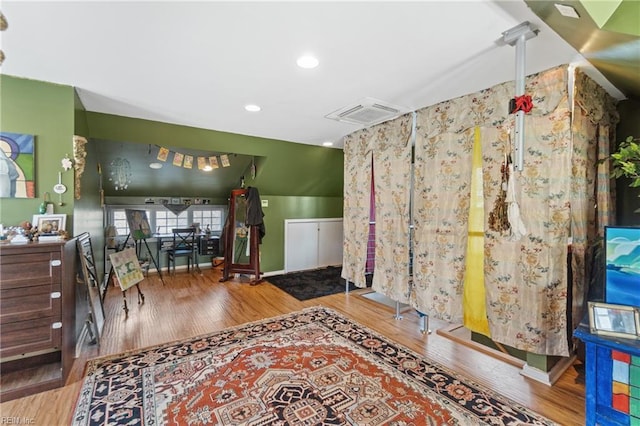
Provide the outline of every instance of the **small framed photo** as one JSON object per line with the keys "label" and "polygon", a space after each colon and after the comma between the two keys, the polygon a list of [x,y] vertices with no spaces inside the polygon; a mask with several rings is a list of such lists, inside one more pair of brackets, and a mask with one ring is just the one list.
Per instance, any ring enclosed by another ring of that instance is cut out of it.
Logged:
{"label": "small framed photo", "polygon": [[37,214],[33,215],[32,226],[37,227],[40,234],[57,234],[62,231],[65,231],[66,221],[66,214]]}
{"label": "small framed photo", "polygon": [[182,198],[180,203],[186,206],[191,206],[192,204],[192,199],[190,198]]}
{"label": "small framed photo", "polygon": [[171,198],[171,204],[181,204],[181,202],[180,198]]}
{"label": "small framed photo", "polygon": [[640,327],[640,308],[635,306],[611,304],[596,302],[588,302],[588,306],[589,320],[591,333],[600,335],[630,339],[639,339]]}

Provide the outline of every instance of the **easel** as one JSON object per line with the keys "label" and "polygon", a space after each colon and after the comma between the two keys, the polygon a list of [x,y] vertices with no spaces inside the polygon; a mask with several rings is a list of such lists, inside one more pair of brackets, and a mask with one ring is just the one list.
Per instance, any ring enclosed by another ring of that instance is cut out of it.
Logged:
{"label": "easel", "polygon": [[[125,312],[125,316],[128,316],[128,308],[126,296],[126,292],[133,284],[137,288],[138,304],[144,303],[144,296],[139,287],[139,282],[144,279],[136,253],[134,250],[129,256],[132,258],[127,258],[128,262],[123,262],[127,267],[128,271],[125,273],[120,272],[120,276],[116,270],[115,275],[118,281],[122,290],[123,298],[123,309]],[[125,286],[122,281],[121,276],[126,275],[130,278],[131,274],[137,275],[134,278],[135,282]],[[114,258],[111,258],[111,267],[108,280],[109,278],[110,280],[114,272],[114,267],[115,263]],[[119,252],[115,253],[109,256],[116,256],[120,253],[124,254],[127,249],[124,249]],[[117,266],[121,266],[120,262]],[[129,267],[131,264],[134,266]]]}
{"label": "easel", "polygon": [[[146,238],[141,238],[137,240],[134,239],[136,255],[139,259],[141,252],[141,245],[138,243],[141,241],[143,242],[147,250],[148,254],[152,261],[154,266],[155,266],[161,281],[164,286],[165,284],[161,271],[161,270],[155,258],[154,258]],[[132,234],[128,234],[123,244],[125,248],[128,241]]]}

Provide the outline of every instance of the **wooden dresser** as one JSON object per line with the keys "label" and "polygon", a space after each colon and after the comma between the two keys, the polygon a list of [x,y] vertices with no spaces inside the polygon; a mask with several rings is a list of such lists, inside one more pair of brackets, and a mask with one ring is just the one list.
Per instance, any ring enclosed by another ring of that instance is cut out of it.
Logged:
{"label": "wooden dresser", "polygon": [[72,366],[75,348],[75,281],[77,256],[76,239],[64,242],[8,244],[0,245],[0,402],[63,386]]}

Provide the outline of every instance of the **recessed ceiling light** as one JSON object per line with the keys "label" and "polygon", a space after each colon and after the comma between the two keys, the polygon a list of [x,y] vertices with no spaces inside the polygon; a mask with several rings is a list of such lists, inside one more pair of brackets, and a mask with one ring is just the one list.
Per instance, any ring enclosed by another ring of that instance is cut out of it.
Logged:
{"label": "recessed ceiling light", "polygon": [[569,17],[579,19],[580,17],[576,10],[571,6],[568,5],[558,4],[556,2],[555,6],[562,16]]}
{"label": "recessed ceiling light", "polygon": [[310,55],[306,55],[299,57],[296,62],[299,67],[307,69],[311,69],[317,67],[319,63],[318,59]]}
{"label": "recessed ceiling light", "polygon": [[245,106],[245,110],[251,112],[257,112],[261,110],[261,107],[257,105],[253,104],[249,104]]}
{"label": "recessed ceiling light", "polygon": [[322,145],[327,147],[332,146],[333,146],[333,142],[329,141],[326,141],[325,143],[324,141]]}
{"label": "recessed ceiling light", "polygon": [[160,163],[156,162],[148,164],[150,165],[148,166],[153,169],[160,169],[164,166]]}

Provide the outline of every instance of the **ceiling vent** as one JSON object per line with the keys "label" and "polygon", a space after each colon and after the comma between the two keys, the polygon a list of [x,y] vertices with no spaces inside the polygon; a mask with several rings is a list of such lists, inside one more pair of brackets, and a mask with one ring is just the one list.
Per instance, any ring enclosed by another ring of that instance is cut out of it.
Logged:
{"label": "ceiling vent", "polygon": [[325,116],[327,118],[343,122],[361,125],[371,125],[392,119],[408,111],[408,109],[371,98],[364,98],[354,104],[344,107]]}

